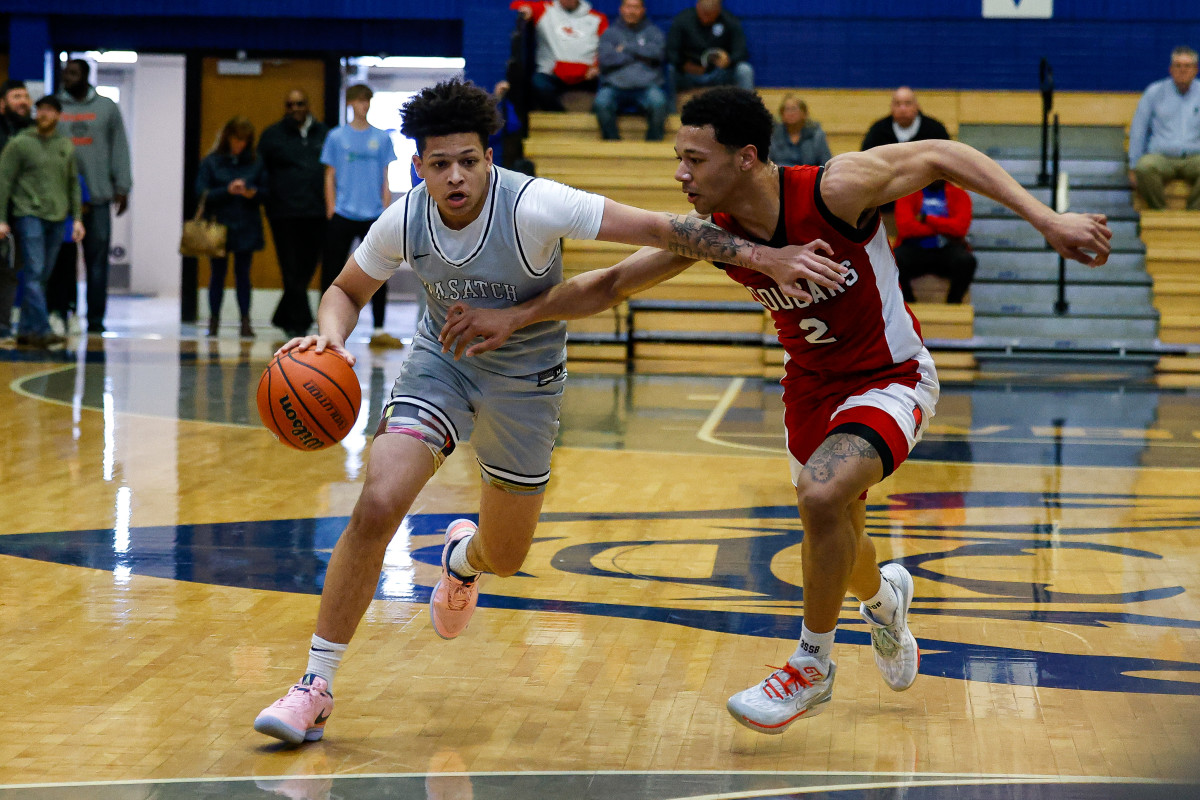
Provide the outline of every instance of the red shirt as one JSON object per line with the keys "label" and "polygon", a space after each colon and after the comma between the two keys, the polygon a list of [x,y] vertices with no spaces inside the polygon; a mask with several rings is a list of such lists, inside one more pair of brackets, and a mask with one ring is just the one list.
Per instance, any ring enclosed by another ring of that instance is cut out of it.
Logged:
{"label": "red shirt", "polygon": [[[820,238],[834,250],[830,258],[850,268],[840,289],[827,290],[810,281],[805,288],[814,300],[807,304],[783,294],[774,280],[758,272],[730,264],[717,264],[734,280],[746,287],[753,298],[770,311],[780,340],[795,369],[823,377],[853,377],[860,372],[916,373],[915,357],[923,348],[919,324],[903,301],[895,259],[877,213],[866,230],[857,229],[832,214],[819,196],[823,166],[780,167],[780,219],[770,245],[804,244]],[[750,237],[729,214],[715,213],[712,222],[745,238]]]}
{"label": "red shirt", "polygon": [[896,201],[895,206],[895,215],[897,231],[896,245],[907,239],[918,239],[938,235],[960,239],[966,237],[972,220],[972,204],[969,194],[962,189],[949,183],[944,183],[947,211],[945,216],[927,216],[923,222],[919,216],[923,206],[924,190],[913,193]]}

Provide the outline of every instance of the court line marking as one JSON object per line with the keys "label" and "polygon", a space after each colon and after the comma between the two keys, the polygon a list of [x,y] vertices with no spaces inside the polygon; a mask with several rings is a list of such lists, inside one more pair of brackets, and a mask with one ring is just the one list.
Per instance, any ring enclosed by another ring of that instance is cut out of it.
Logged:
{"label": "court line marking", "polygon": [[1127,780],[1065,776],[1055,779],[1025,778],[1021,777],[988,779],[976,778],[965,780],[933,780],[878,782],[870,782],[854,784],[839,784],[835,783],[818,786],[805,786],[783,787],[775,789],[701,795],[687,795],[663,800],[752,800],[756,798],[768,798],[779,797],[785,794],[797,794],[830,793],[877,789],[945,786],[1028,785],[1099,784],[1110,785],[1115,784],[1130,785],[1157,784],[1166,782],[1152,779],[1131,779]]}
{"label": "court line marking", "polygon": [[787,771],[659,770],[637,771],[611,770],[538,770],[532,771],[516,771],[376,773],[252,776],[222,776],[10,784],[0,784],[0,790],[40,788],[63,788],[256,781],[310,779],[379,779],[383,778],[472,777],[635,776],[793,776],[831,776],[900,778],[921,777],[926,782],[894,780],[890,783],[834,784],[824,787],[779,788],[767,791],[757,790],[751,793],[691,796],[677,800],[720,800],[761,797],[784,791],[827,791],[831,788],[889,788],[906,786],[937,785],[986,785],[999,783],[1102,784],[1156,785],[1177,782],[1143,777],[1063,776],[1029,774],[977,773],[843,772],[813,771]]}
{"label": "court line marking", "polygon": [[716,438],[713,433],[741,392],[745,384],[745,378],[737,377],[732,379],[729,385],[723,393],[711,412],[696,434],[697,439],[707,443],[722,447],[768,453],[775,455],[787,455],[786,449],[781,452],[777,449],[726,441]]}

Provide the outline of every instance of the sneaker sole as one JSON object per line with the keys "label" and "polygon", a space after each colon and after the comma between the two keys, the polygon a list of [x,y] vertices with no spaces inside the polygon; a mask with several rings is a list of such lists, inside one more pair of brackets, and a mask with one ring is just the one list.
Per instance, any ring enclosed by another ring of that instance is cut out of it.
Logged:
{"label": "sneaker sole", "polygon": [[902,596],[897,613],[902,615],[904,619],[904,634],[905,644],[911,643],[917,654],[917,667],[912,679],[906,684],[902,686],[894,686],[889,683],[887,684],[893,691],[900,692],[905,691],[913,685],[919,672],[920,660],[920,650],[915,637],[908,628],[907,619],[914,593],[914,585],[910,574],[904,568],[897,570],[889,570],[893,574],[899,574],[901,578],[899,587]]}
{"label": "sneaker sole", "polygon": [[255,731],[281,740],[289,744],[298,745],[308,741],[316,741],[323,738],[324,726],[311,728],[303,732],[287,724],[275,717],[269,716],[260,716],[255,720],[254,727]]}
{"label": "sneaker sole", "polygon": [[829,697],[814,706],[775,726],[762,725],[751,720],[737,711],[727,701],[727,709],[735,721],[744,727],[759,733],[771,735],[778,735],[784,733],[791,724],[802,719],[807,719],[818,716],[826,710],[832,698]]}

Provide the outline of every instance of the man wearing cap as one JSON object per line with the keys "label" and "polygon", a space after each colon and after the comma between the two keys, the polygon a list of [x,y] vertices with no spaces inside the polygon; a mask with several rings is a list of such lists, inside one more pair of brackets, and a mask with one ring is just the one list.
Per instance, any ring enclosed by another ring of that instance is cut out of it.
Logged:
{"label": "man wearing cap", "polygon": [[45,283],[63,240],[67,216],[74,219],[72,237],[78,243],[85,234],[81,221],[81,195],[74,147],[68,139],[56,131],[63,106],[55,96],[45,96],[37,101],[35,124],[15,136],[0,154],[0,238],[7,238],[15,231],[23,262],[23,297],[16,341],[18,345],[44,348],[62,344],[64,338],[53,333],[49,324],[45,296]]}
{"label": "man wearing cap", "polygon": [[[31,113],[32,101],[23,81],[9,79],[0,85],[0,151],[16,134],[33,124]],[[0,242],[0,344],[12,344],[11,317],[17,286],[17,278],[20,268],[13,240],[9,238]]]}

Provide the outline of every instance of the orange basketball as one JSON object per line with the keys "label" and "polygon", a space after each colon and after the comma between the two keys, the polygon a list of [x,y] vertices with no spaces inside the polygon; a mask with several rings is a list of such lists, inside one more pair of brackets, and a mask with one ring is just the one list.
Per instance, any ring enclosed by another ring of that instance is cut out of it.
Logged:
{"label": "orange basketball", "polygon": [[280,442],[296,449],[310,451],[325,448],[343,439],[353,427],[361,405],[361,389],[353,369],[341,356],[329,351],[318,354],[312,350],[292,350],[274,359],[262,375],[257,392],[257,403],[262,422]]}

